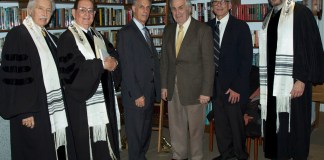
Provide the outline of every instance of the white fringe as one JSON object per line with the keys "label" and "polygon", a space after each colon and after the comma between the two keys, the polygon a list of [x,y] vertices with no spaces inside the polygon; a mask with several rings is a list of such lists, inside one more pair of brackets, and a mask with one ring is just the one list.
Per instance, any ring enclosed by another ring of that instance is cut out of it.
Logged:
{"label": "white fringe", "polygon": [[106,137],[109,151],[111,159],[113,160],[117,160],[117,159],[111,147],[111,146],[108,135],[108,131],[106,130],[107,135],[106,133],[107,137]]}
{"label": "white fringe", "polygon": [[97,125],[99,126],[94,126],[92,127],[93,129],[92,128],[93,132],[93,141],[94,143],[98,141],[106,141],[107,128],[106,125]]}
{"label": "white fringe", "polygon": [[288,131],[290,132],[290,96],[286,97],[276,97],[276,106],[277,114],[276,125],[277,123],[276,130],[277,134],[279,131],[280,124],[279,119],[279,113],[281,113],[285,112],[289,114],[289,127]]}
{"label": "white fringe", "polygon": [[91,137],[90,134],[91,136],[90,132],[90,128],[88,128],[89,136],[89,148],[90,156],[90,160],[93,160],[92,149],[91,141]]}

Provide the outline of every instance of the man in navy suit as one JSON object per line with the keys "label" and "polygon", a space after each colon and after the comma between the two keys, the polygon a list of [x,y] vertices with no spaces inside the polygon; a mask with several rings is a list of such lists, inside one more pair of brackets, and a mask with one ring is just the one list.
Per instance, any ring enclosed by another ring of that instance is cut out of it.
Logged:
{"label": "man in navy suit", "polygon": [[151,134],[153,106],[154,101],[160,101],[160,75],[158,55],[146,28],[145,25],[150,13],[151,2],[148,0],[134,0],[132,7],[134,17],[130,23],[125,26],[119,31],[117,39],[117,48],[119,53],[122,73],[122,102],[124,107],[125,119],[125,127],[128,144],[128,155],[130,160],[145,160],[145,155],[149,147]]}
{"label": "man in navy suit", "polygon": [[245,146],[245,142],[244,125],[242,111],[240,106],[248,102],[249,92],[249,75],[252,63],[252,55],[253,51],[252,44],[252,40],[249,28],[246,22],[237,19],[229,14],[229,10],[232,8],[230,0],[212,0],[212,8],[216,18],[207,23],[213,28],[215,69],[214,90],[212,102],[213,102],[216,140],[217,140],[220,156],[215,158],[216,160],[239,159],[247,159],[248,157]]}

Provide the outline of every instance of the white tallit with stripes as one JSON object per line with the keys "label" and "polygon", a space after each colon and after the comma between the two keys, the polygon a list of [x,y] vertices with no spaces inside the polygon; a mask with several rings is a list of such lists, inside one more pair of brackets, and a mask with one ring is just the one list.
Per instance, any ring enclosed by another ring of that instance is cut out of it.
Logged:
{"label": "white tallit with stripes", "polygon": [[[290,103],[291,97],[290,93],[293,87],[294,81],[292,77],[293,67],[293,26],[294,10],[295,2],[292,0],[285,0],[281,11],[279,20],[278,25],[278,31],[276,56],[275,65],[275,71],[273,89],[273,94],[276,98],[277,123],[276,125],[278,133],[279,129],[279,113],[284,112],[289,113],[289,132],[290,130],[290,109],[291,105]],[[267,77],[267,29],[269,21],[273,11],[272,9],[271,13],[266,17],[259,35],[259,51],[260,57],[259,61],[260,69],[260,93],[261,115],[262,122],[267,119],[267,101],[268,97],[267,93],[268,89],[267,82],[268,82]],[[262,124],[262,136],[263,134],[263,122]]]}
{"label": "white tallit with stripes", "polygon": [[[34,23],[31,17],[27,16],[23,22],[32,38],[36,47],[38,51],[41,63],[42,72],[45,88],[47,95],[47,99],[48,109],[51,126],[51,131],[54,135],[55,139],[55,145],[56,149],[61,146],[66,144],[66,134],[65,129],[68,125],[66,115],[65,108],[62,95],[60,82],[56,65],[54,59],[50,50],[41,32],[42,28]],[[55,44],[49,35],[48,35],[54,44]]]}
{"label": "white tallit with stripes", "polygon": [[[95,93],[91,98],[86,101],[87,113],[89,132],[90,133],[91,127],[93,132],[93,137],[92,142],[102,141],[107,141],[110,155],[112,159],[116,159],[113,151],[108,137],[107,126],[109,122],[103,91],[102,84],[101,81]],[[80,50],[86,60],[92,60],[96,58],[94,53],[84,33],[78,24],[72,21],[72,25],[67,28],[72,32],[79,50]],[[99,39],[100,43],[105,43],[102,37],[97,31],[93,30],[96,35],[97,36],[93,36],[94,39],[97,38],[95,41]],[[89,133],[89,142],[91,158],[92,160],[91,138]],[[95,44],[96,52],[100,49],[107,49],[105,48],[98,48],[99,46]]]}

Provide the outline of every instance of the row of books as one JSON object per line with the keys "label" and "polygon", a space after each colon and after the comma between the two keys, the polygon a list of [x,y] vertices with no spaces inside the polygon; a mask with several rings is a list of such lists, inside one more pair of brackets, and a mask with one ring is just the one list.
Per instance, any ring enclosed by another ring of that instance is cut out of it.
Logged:
{"label": "row of books", "polygon": [[150,28],[149,31],[150,35],[155,36],[162,36],[163,34],[164,28]]}
{"label": "row of books", "polygon": [[[233,5],[231,12],[231,14],[239,19],[247,21],[262,21],[265,16],[268,12],[269,8],[269,4],[249,4],[247,5]],[[200,21],[205,22],[206,22],[214,18],[215,18],[215,16],[213,12],[211,7],[212,7],[210,2],[206,2],[208,3],[200,3],[192,4],[192,17]]]}
{"label": "row of books", "polygon": [[153,28],[149,29],[149,32],[152,37],[154,46],[161,47],[162,45],[162,37],[164,29],[162,28]]}
{"label": "row of books", "polygon": [[115,26],[124,25],[127,23],[126,18],[127,17],[126,12],[124,9],[120,9],[110,8],[105,7],[103,8],[99,8],[97,9],[97,13],[95,19],[95,26]]}
{"label": "row of books", "polygon": [[[94,21],[95,26],[116,26],[125,25],[126,23],[126,14],[124,9],[106,8],[107,7],[103,8],[98,8],[97,11]],[[70,8],[60,8],[62,9],[57,9],[54,13],[52,18],[51,21],[48,26],[51,28],[62,28],[66,27],[70,25],[72,20],[73,20],[72,13],[72,9]]]}
{"label": "row of books", "polygon": [[166,7],[164,6],[156,6],[152,5],[151,7],[150,14],[165,14],[166,12]]}
{"label": "row of books", "polygon": [[206,22],[214,18],[216,16],[212,13],[211,6],[211,2],[206,2],[208,3],[200,3],[192,4],[192,17],[202,22]]}
{"label": "row of books", "polygon": [[166,17],[164,16],[161,16],[157,17],[149,17],[149,19],[148,19],[146,24],[149,25],[165,25],[166,23]]}
{"label": "row of books", "polygon": [[53,13],[50,23],[48,25],[49,28],[61,28],[66,27],[70,25],[73,19],[72,14],[72,9],[70,8],[68,9],[62,8],[60,9],[55,9],[57,10]]}
{"label": "row of books", "polygon": [[247,21],[262,21],[265,16],[268,12],[270,6],[267,4],[251,4],[247,5],[234,5],[232,8],[232,15],[238,18],[239,19]]}
{"label": "row of books", "polygon": [[8,30],[14,27],[15,26],[20,25],[22,21],[21,22],[22,13],[18,7],[17,6],[15,7],[10,7],[6,8],[0,7],[0,29],[3,30]]}

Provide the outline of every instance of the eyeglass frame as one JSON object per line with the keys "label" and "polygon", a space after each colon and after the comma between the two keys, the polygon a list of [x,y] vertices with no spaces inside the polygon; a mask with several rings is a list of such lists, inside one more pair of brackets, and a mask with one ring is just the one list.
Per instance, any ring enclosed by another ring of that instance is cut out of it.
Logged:
{"label": "eyeglass frame", "polygon": [[85,15],[87,12],[89,15],[93,15],[97,12],[96,11],[94,8],[87,8],[81,7],[76,9],[80,11],[79,13],[83,15]]}

